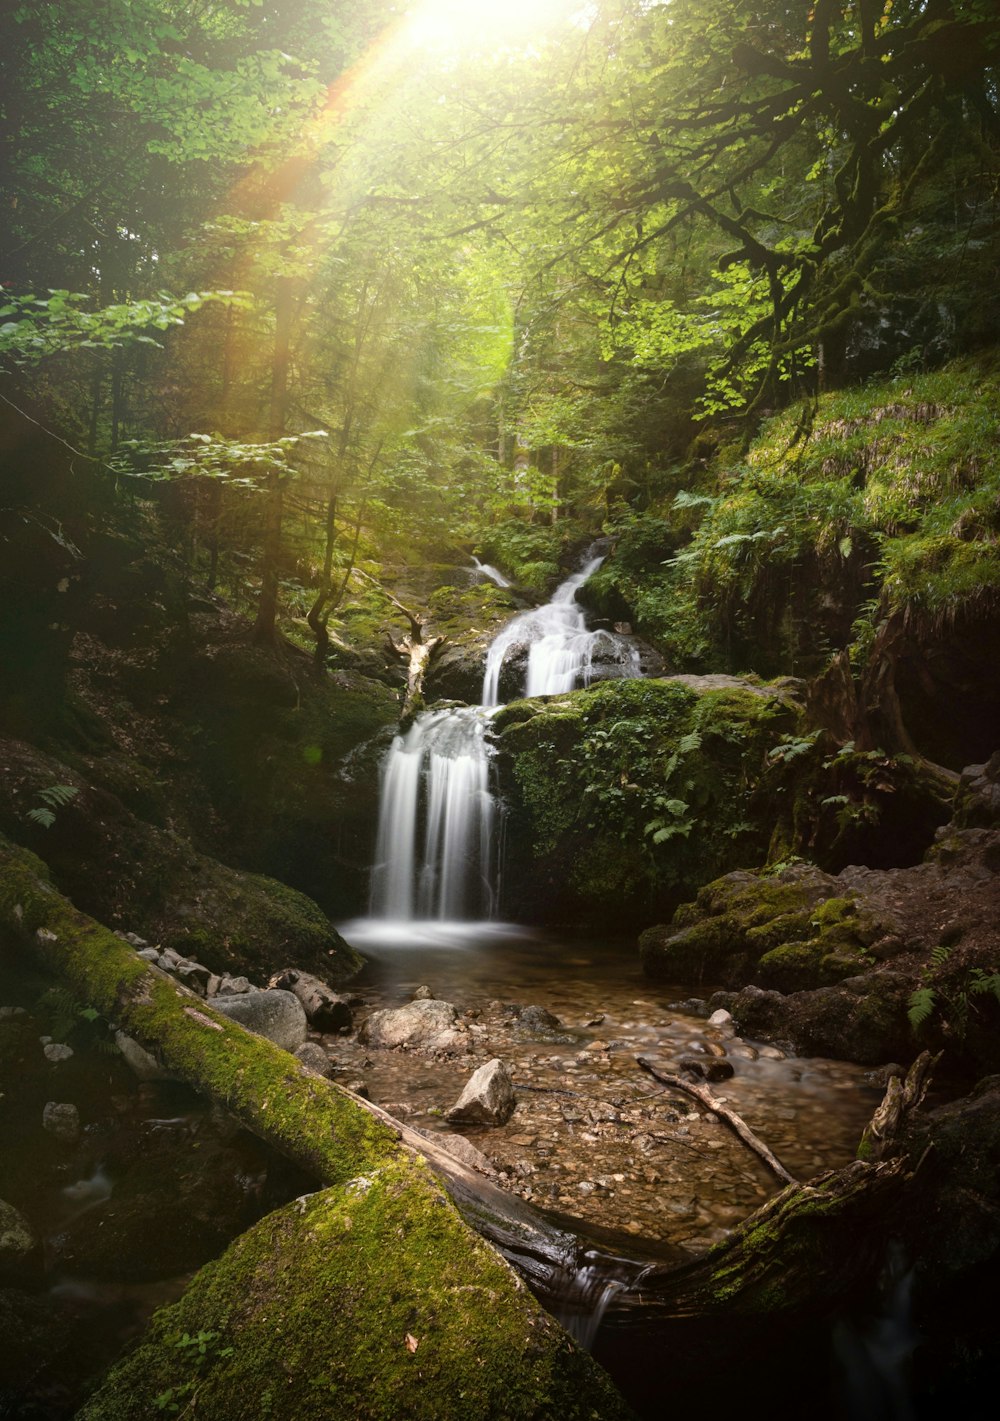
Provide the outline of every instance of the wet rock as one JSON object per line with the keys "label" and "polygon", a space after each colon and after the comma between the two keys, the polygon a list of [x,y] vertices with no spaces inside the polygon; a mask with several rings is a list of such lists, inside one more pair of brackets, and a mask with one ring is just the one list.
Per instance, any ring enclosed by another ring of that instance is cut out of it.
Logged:
{"label": "wet rock", "polygon": [[535,1005],[530,1005],[521,1009],[518,1017],[519,1025],[528,1030],[557,1030],[561,1028],[562,1024],[559,1018],[541,1006]]}
{"label": "wet rock", "polygon": [[213,1002],[215,1009],[255,1034],[261,1035],[287,1050],[293,1051],[305,1041],[307,1033],[307,1021],[305,1012],[298,998],[291,992],[270,989],[237,996],[215,998]]}
{"label": "wet rock", "polygon": [[71,1059],[75,1054],[72,1048],[67,1045],[59,1043],[52,1042],[47,1044],[43,1047],[43,1052],[47,1060],[57,1064]]}
{"label": "wet rock", "polygon": [[328,1077],[333,1069],[330,1059],[322,1048],[314,1042],[308,1040],[294,1050],[294,1054],[299,1061],[309,1069],[322,1076]]}
{"label": "wet rock", "polygon": [[412,1002],[399,1008],[376,1011],[364,1022],[358,1033],[359,1043],[383,1049],[398,1047],[429,1050],[451,1049],[467,1040],[467,1029],[459,1022],[457,1009],[451,1003],[435,1000],[423,1000]]}
{"label": "wet rock", "polygon": [[508,1121],[516,1108],[516,1101],[510,1076],[506,1066],[499,1058],[495,1058],[478,1069],[468,1081],[455,1105],[446,1112],[446,1119],[456,1123],[502,1125]]}
{"label": "wet rock", "polygon": [[721,1007],[713,1012],[708,1018],[708,1025],[718,1027],[731,1026],[733,1019],[731,1014]]}
{"label": "wet rock", "polygon": [[361,1078],[356,1078],[343,1083],[343,1088],[362,1099],[366,1100],[370,1100],[370,1094],[366,1083]]}
{"label": "wet rock", "polygon": [[36,1259],[40,1246],[38,1239],[24,1215],[12,1205],[0,1198],[0,1278],[15,1278],[30,1270],[32,1262]]}
{"label": "wet rock", "polygon": [[428,1000],[434,1000],[434,995],[430,987],[424,984],[417,987],[413,993],[412,998],[415,1001]]}
{"label": "wet rock", "polygon": [[77,1106],[71,1103],[49,1102],[44,1106],[42,1122],[43,1128],[57,1139],[67,1143],[76,1141],[80,1133],[80,1120]]}
{"label": "wet rock", "polygon": [[730,996],[730,1006],[741,1033],[756,1037],[790,1040],[804,1054],[823,1055],[873,1066],[888,1060],[906,1056],[912,1052],[912,1036],[906,1011],[913,981],[904,975],[883,969],[829,987],[786,995],[752,986]]}
{"label": "wet rock", "polygon": [[293,968],[286,968],[270,977],[269,987],[288,990],[294,993],[302,1005],[310,1025],[316,1031],[327,1033],[346,1033],[352,1029],[352,1013],[346,997],[337,993],[319,978]]}
{"label": "wet rock", "polygon": [[701,1059],[693,1057],[684,1057],[678,1063],[682,1070],[686,1071],[695,1076],[711,1082],[716,1082],[731,1078],[734,1074],[734,1067],[727,1061],[715,1058],[709,1058]]}

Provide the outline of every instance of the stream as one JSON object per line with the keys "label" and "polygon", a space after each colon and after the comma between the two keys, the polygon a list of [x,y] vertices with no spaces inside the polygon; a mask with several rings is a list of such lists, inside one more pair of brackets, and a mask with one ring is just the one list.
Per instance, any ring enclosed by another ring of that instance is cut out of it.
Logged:
{"label": "stream", "polygon": [[740,1040],[728,1026],[713,1027],[681,991],[644,979],[633,942],[566,940],[507,925],[427,924],[409,928],[366,920],[342,924],[342,932],[370,959],[356,986],[368,1009],[402,1005],[421,985],[457,1007],[467,1028],[467,1049],[430,1056],[411,1051],[380,1051],[337,1038],[326,1038],[340,1078],[361,1078],[373,1101],[420,1130],[449,1131],[441,1113],[454,1103],[471,1071],[496,1055],[509,1066],[519,1102],[505,1127],[465,1127],[461,1133],[486,1155],[506,1187],[539,1206],[655,1243],[701,1251],[717,1241],[780,1186],[768,1170],[714,1115],[692,1100],[660,1086],[636,1065],[636,1055],[648,1056],[670,1071],[680,1059],[728,1063],[734,1075],[709,1087],[762,1137],[791,1172],[802,1179],[849,1162],[881,1093],[866,1068],[843,1062],[790,1056],[770,1045]]}

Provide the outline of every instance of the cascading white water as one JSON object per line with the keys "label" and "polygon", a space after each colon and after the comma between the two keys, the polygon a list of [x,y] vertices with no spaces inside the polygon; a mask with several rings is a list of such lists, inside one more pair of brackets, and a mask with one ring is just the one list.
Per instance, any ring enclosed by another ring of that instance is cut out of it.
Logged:
{"label": "cascading white water", "polygon": [[432,711],[419,716],[405,734],[396,737],[383,767],[375,863],[372,874],[371,915],[402,922],[420,918],[454,919],[490,917],[493,907],[495,801],[489,791],[489,749],[485,737],[487,716],[478,707]]}
{"label": "cascading white water", "polygon": [[512,584],[498,569],[491,565],[481,563],[479,559],[474,556],[472,560],[475,568],[498,586],[502,588],[509,588]]}
{"label": "cascading white water", "polygon": [[[591,684],[596,656],[602,659],[601,675],[639,676],[639,653],[624,639],[606,631],[589,632],[575,594],[604,559],[593,557],[558,587],[549,603],[517,617],[498,634],[488,650],[481,706],[436,710],[419,715],[406,733],[397,736],[383,765],[375,863],[372,875],[370,911],[373,917],[407,923],[419,919],[454,920],[491,917],[495,905],[497,808],[489,789],[491,751],[486,733],[491,711],[499,705],[501,668],[512,649],[527,650],[526,695],[553,695]],[[497,570],[484,567],[480,570],[492,577]]]}
{"label": "cascading white water", "polygon": [[603,555],[588,559],[580,570],[564,581],[556,590],[550,602],[514,618],[496,637],[488,650],[482,694],[483,704],[488,707],[498,706],[501,669],[511,651],[527,647],[528,655],[524,694],[531,696],[563,694],[580,686],[591,685],[595,655],[600,654],[609,662],[618,664],[620,677],[632,678],[639,675],[639,654],[632,645],[612,632],[587,630],[584,610],[576,601],[576,593],[603,562]]}

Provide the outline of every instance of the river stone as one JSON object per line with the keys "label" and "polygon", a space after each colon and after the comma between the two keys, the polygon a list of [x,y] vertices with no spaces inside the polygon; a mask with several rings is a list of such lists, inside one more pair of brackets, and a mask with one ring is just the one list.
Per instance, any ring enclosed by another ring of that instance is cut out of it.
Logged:
{"label": "river stone", "polygon": [[458,1133],[436,1133],[428,1136],[459,1161],[487,1176],[494,1177],[496,1172],[489,1159],[466,1138]]}
{"label": "river stone", "polygon": [[455,1123],[502,1125],[508,1121],[516,1108],[516,1102],[512,1082],[507,1068],[499,1058],[495,1058],[476,1070],[467,1083],[455,1105],[446,1112],[446,1119]]}
{"label": "river stone", "polygon": [[286,968],[272,976],[269,981],[269,987],[292,991],[301,1003],[311,1027],[317,1031],[326,1033],[349,1032],[352,1027],[352,1015],[347,997],[338,994],[318,977],[294,968]]}
{"label": "river stone", "polygon": [[39,1246],[39,1242],[26,1218],[19,1210],[0,1198],[0,1276],[17,1273],[29,1262]]}
{"label": "river stone", "polygon": [[298,998],[292,992],[269,989],[231,997],[215,997],[212,1003],[215,1009],[255,1034],[265,1037],[286,1050],[293,1051],[306,1040],[307,1032],[306,1014]]}
{"label": "river stone", "polygon": [[44,1105],[42,1123],[44,1129],[58,1139],[68,1143],[76,1140],[80,1132],[80,1122],[78,1109],[75,1104],[54,1102],[50,1101]]}
{"label": "river stone", "polygon": [[75,1053],[72,1048],[65,1044],[52,1042],[47,1044],[42,1049],[47,1060],[53,1063],[59,1063],[72,1058]]}
{"label": "river stone", "polygon": [[378,1048],[400,1047],[430,1049],[447,1049],[463,1043],[467,1036],[466,1028],[458,1022],[458,1012],[454,1005],[440,1000],[419,1000],[395,1009],[385,1009],[372,1013],[363,1024],[358,1034],[358,1040],[363,1044]]}
{"label": "river stone", "polygon": [[294,1051],[295,1057],[308,1069],[322,1076],[329,1076],[332,1070],[332,1063],[324,1050],[316,1043],[312,1041],[306,1041]]}

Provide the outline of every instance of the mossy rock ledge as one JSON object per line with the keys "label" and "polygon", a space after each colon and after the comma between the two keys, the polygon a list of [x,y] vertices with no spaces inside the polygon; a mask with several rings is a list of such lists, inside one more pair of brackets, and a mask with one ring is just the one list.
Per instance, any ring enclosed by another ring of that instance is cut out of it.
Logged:
{"label": "mossy rock ledge", "polygon": [[639,936],[639,950],[644,972],[651,977],[686,985],[742,986],[748,982],[787,993],[830,985],[857,974],[869,962],[868,949],[887,933],[885,928],[838,879],[811,865],[799,863],[770,876],[751,871],[735,871],[704,885],[693,901],[679,906],[669,924],[650,927]]}
{"label": "mossy rock ledge", "polygon": [[498,767],[508,814],[504,913],[522,919],[624,928],[623,915],[637,926],[656,912],[666,912],[718,873],[763,861],[774,815],[764,787],[768,753],[798,722],[799,712],[785,685],[767,687],[751,679],[682,676],[658,679],[607,681],[566,695],[521,700],[502,707],[492,722],[499,741]]}

